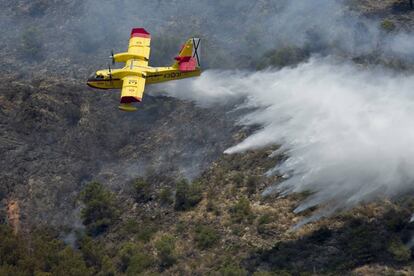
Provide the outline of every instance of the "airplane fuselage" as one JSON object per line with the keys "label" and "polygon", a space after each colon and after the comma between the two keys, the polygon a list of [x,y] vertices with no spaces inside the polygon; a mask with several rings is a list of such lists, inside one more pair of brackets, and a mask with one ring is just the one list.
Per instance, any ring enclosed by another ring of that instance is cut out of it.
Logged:
{"label": "airplane fuselage", "polygon": [[137,75],[142,76],[145,80],[146,85],[154,84],[159,83],[175,80],[194,77],[201,75],[201,70],[197,68],[196,70],[192,71],[181,71],[176,68],[172,67],[153,67],[147,66],[133,65],[133,68],[131,70],[131,66],[127,66],[121,69],[112,69],[110,75],[108,70],[101,70],[97,71],[94,75],[89,78],[87,82],[88,86],[95,88],[102,89],[121,89],[123,83],[122,78],[127,75]]}

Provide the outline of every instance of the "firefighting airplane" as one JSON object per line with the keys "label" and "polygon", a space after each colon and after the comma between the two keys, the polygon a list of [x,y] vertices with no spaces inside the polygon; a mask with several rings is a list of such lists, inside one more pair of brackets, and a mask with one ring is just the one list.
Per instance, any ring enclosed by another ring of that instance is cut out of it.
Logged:
{"label": "firefighting airplane", "polygon": [[146,84],[151,84],[192,77],[200,76],[201,74],[199,55],[198,51],[200,43],[200,38],[190,38],[182,47],[177,57],[175,57],[175,62],[169,67],[152,67],[148,66],[150,51],[150,44],[151,36],[144,28],[134,28],[131,32],[131,36],[129,42],[128,52],[115,54],[111,52],[112,65],[116,62],[125,62],[125,66],[120,69],[113,69],[109,66],[108,70],[100,70],[88,78],[87,85],[94,88],[103,89],[122,89],[119,109],[125,111],[137,111],[136,107],[131,104],[134,102],[141,102]]}

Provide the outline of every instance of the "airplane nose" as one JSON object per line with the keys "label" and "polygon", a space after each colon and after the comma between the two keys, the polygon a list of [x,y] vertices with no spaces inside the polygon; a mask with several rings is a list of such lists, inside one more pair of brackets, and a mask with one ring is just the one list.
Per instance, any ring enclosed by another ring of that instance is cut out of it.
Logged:
{"label": "airplane nose", "polygon": [[90,87],[94,88],[95,86],[92,84],[94,80],[94,78],[88,78],[86,84]]}

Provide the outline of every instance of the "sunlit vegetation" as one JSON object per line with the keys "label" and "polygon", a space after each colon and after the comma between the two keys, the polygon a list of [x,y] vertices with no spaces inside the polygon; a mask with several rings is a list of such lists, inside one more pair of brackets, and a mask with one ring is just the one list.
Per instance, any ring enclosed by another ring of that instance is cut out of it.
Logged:
{"label": "sunlit vegetation", "polygon": [[202,249],[206,249],[211,247],[216,244],[219,240],[219,234],[217,230],[210,226],[202,225],[197,225],[195,231],[195,241],[197,245],[198,248]]}
{"label": "sunlit vegetation", "polygon": [[254,219],[254,215],[251,209],[250,202],[246,197],[242,197],[230,208],[230,212],[232,219],[235,223],[250,222]]}
{"label": "sunlit vegetation", "polygon": [[118,253],[120,260],[120,270],[128,275],[136,275],[143,272],[154,264],[154,259],[150,254],[144,253],[145,251],[142,245],[136,243],[126,242],[121,248]]}
{"label": "sunlit vegetation", "polygon": [[168,235],[164,235],[155,243],[155,247],[157,251],[159,262],[160,267],[163,269],[167,268],[175,264],[177,260],[177,258],[175,248],[175,238],[172,236]]}
{"label": "sunlit vegetation", "polygon": [[58,237],[58,233],[44,228],[35,230],[30,237],[30,240],[18,235],[14,235],[12,231],[8,226],[0,225],[0,275],[67,275],[71,276],[84,275],[92,275],[93,269],[87,267],[81,253],[64,244]]}

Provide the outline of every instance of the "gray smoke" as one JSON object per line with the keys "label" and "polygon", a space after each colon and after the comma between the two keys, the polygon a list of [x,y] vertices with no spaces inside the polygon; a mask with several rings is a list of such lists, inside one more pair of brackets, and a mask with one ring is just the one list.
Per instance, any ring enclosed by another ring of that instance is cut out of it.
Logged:
{"label": "gray smoke", "polygon": [[[79,72],[78,68],[90,70],[98,65],[107,66],[109,52],[113,48],[117,53],[126,49],[131,27],[144,27],[153,34],[151,62],[156,65],[169,64],[184,40],[191,36],[200,36],[203,40],[203,66],[211,68],[253,68],[268,50],[290,47],[297,47],[311,53],[318,53],[324,55],[342,55],[350,58],[369,55],[373,53],[382,58],[401,59],[405,62],[410,55],[411,35],[406,33],[394,34],[387,34],[379,28],[380,20],[369,19],[354,11],[352,1],[336,0],[293,1],[283,0],[268,0],[254,1],[242,0],[220,1],[216,0],[195,2],[186,0],[162,1],[136,1],[130,0],[108,1],[89,0],[85,1],[63,1],[56,3],[52,1],[35,1],[21,0],[17,2],[4,0],[4,8],[0,12],[1,34],[4,39],[0,43],[7,51],[0,56],[12,65],[17,62],[9,59],[10,55],[30,59],[34,56],[29,54],[38,47],[41,52],[34,60],[48,69],[58,69],[65,74],[73,74],[77,77],[83,77],[84,71]],[[32,44],[24,46],[24,37],[33,36]],[[19,66],[20,71],[27,67]]]}

